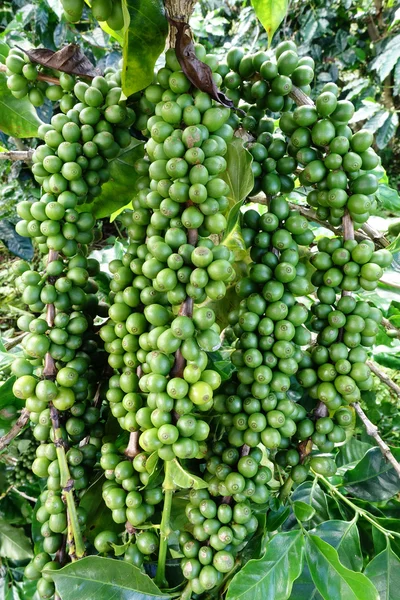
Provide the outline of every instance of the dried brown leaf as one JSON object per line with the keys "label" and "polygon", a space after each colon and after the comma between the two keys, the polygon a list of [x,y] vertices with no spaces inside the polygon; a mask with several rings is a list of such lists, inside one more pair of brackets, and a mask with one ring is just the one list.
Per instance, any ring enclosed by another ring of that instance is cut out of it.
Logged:
{"label": "dried brown leaf", "polygon": [[100,74],[100,73],[83,53],[80,47],[75,44],[69,44],[57,52],[44,48],[40,48],[29,50],[22,50],[27,54],[31,61],[46,67],[71,74],[75,75],[79,75],[92,78]]}
{"label": "dried brown leaf", "polygon": [[184,73],[189,80],[196,88],[209,94],[215,100],[226,107],[235,109],[233,102],[226,97],[224,93],[220,91],[213,80],[211,68],[196,57],[194,45],[190,33],[190,28],[188,24],[184,22],[174,20],[169,17],[169,21],[177,30],[176,45],[175,47],[177,58]]}

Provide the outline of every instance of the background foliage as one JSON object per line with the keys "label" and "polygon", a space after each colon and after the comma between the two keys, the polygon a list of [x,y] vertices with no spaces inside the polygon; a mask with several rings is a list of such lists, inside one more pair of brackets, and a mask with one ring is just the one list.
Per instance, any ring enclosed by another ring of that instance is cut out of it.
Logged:
{"label": "background foliage", "polygon": [[[370,581],[381,593],[381,599],[395,600],[399,585],[397,572],[400,565],[400,485],[361,426],[356,423],[357,437],[338,454],[339,473],[333,482],[320,477],[298,486],[287,507],[275,507],[267,514],[265,531],[260,533],[245,558],[248,562],[229,588],[228,600],[240,600],[253,584],[255,594],[263,597],[272,590],[274,599],[289,597],[293,600],[335,598],[368,600],[377,598]],[[380,204],[371,224],[392,241],[397,265],[399,260],[400,197],[393,189],[400,183],[400,145],[398,140],[400,97],[400,10],[394,2],[358,0],[291,0],[287,15],[273,42],[293,36],[302,54],[309,54],[316,60],[318,85],[332,80],[342,87],[342,97],[354,101],[357,110],[352,121],[356,128],[366,127],[376,134],[376,144],[382,157]],[[60,0],[11,0],[0,7],[0,41],[25,46],[28,38],[32,44],[56,49],[69,42],[78,42],[87,56],[101,68],[115,64],[121,56],[118,43],[92,20],[90,11],[85,11],[83,20],[77,27],[63,20]],[[0,161],[0,237],[4,245],[0,247],[0,327],[4,343],[13,336],[16,317],[21,311],[10,269],[14,255],[32,259],[32,246],[14,233],[16,203],[25,197],[37,196],[38,192],[24,164]],[[0,597],[30,600],[34,593],[33,586],[22,579],[22,566],[33,553],[28,536],[32,517],[32,502],[14,490],[8,491],[5,474],[10,462],[25,451],[21,440],[3,460],[0,472]],[[220,58],[233,46],[240,46],[252,53],[268,45],[267,35],[258,21],[249,0],[203,0],[196,5],[191,24],[197,39]],[[374,390],[363,396],[364,409],[371,421],[376,424],[398,458],[400,429],[399,396],[376,379]],[[64,590],[63,600],[76,597],[76,588],[69,586],[85,582],[87,592],[104,599],[116,591],[91,581],[92,568],[104,568],[105,580],[115,576],[118,595],[118,582],[133,574],[123,572],[126,566],[91,556],[70,574],[58,575],[60,590]],[[376,291],[368,294],[395,326],[400,326],[400,277],[395,267]],[[381,328],[373,358],[394,382],[400,383],[400,341]],[[103,239],[96,244],[94,252],[103,264],[103,288],[106,294],[107,262],[121,255],[122,247],[118,220],[112,225],[106,217],[102,224]],[[19,354],[18,345],[9,352],[0,342],[0,379],[7,380],[11,359]],[[5,431],[8,423],[1,410],[13,401],[8,379],[2,388],[0,408],[0,431]],[[0,134],[0,144],[10,150],[28,147],[28,143]],[[37,112],[45,123],[51,119],[51,104],[47,103]],[[28,485],[23,490],[25,496],[35,497],[40,491]],[[283,592],[273,586],[283,578],[288,586]],[[317,224],[313,223],[316,236],[327,232]],[[296,192],[290,200],[301,204],[302,196]],[[100,506],[93,519],[102,522]],[[222,356],[218,355],[222,370],[227,367]],[[139,593],[132,582],[132,593]],[[139,576],[139,589],[144,590]],[[340,487],[339,495],[333,485]],[[148,594],[156,593],[149,587]]]}

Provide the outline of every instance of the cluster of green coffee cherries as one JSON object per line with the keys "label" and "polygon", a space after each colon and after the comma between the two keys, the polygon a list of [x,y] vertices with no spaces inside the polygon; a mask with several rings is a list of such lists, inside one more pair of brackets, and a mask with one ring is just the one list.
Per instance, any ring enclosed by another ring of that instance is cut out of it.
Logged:
{"label": "cluster of green coffee cherries", "polygon": [[7,87],[15,98],[20,99],[24,98],[28,96],[30,102],[34,107],[39,107],[43,104],[49,88],[49,84],[45,81],[38,80],[39,70],[38,65],[33,64],[25,53],[17,48],[12,48],[5,59],[7,82]]}
{"label": "cluster of green coffee cherries", "polygon": [[[62,566],[54,555],[62,545],[67,528],[67,519],[66,508],[61,496],[59,487],[54,490],[53,480],[59,479],[58,464],[55,447],[53,444],[53,453],[54,459],[52,463],[55,474],[48,478],[47,489],[40,494],[38,507],[34,518],[40,525],[40,543],[41,549],[24,569],[24,577],[29,580],[37,581],[37,591],[40,598],[46,599],[53,598],[55,591],[55,586],[51,576],[47,571],[59,570]],[[87,514],[83,507],[76,507],[79,526],[84,530],[87,519]],[[92,469],[95,461],[90,461]]]}
{"label": "cluster of green coffee cherries", "polygon": [[280,118],[280,129],[290,137],[289,152],[296,151],[296,158],[303,168],[299,176],[300,183],[306,187],[313,186],[315,189],[308,193],[307,201],[316,211],[319,218],[335,226],[339,226],[347,208],[357,230],[368,220],[371,213],[376,207],[375,193],[378,187],[377,177],[371,172],[379,163],[379,158],[371,146],[373,142],[373,134],[367,130],[361,130],[354,134],[348,124],[354,113],[354,106],[349,100],[338,100],[339,89],[333,82],[325,85],[314,106],[301,106],[296,108],[293,113],[284,113]]}
{"label": "cluster of green coffee cherries", "polygon": [[254,158],[252,168],[255,180],[252,196],[262,191],[268,195],[274,195],[280,192],[288,193],[294,189],[294,174],[298,165],[296,154],[282,135],[274,135],[274,120],[266,115],[278,113],[290,114],[293,102],[289,95],[295,85],[309,95],[311,91],[310,84],[314,77],[314,60],[309,57],[299,58],[295,44],[291,41],[285,41],[278,45],[273,56],[262,51],[250,55],[238,48],[231,49],[227,55],[227,64],[220,67],[223,77],[223,88],[229,98],[247,114],[240,120],[236,115],[237,122],[248,132],[252,139],[248,144],[248,148]]}
{"label": "cluster of green coffee cherries", "polygon": [[154,485],[150,479],[151,474],[150,463],[147,464],[150,454],[142,452],[130,460],[120,454],[114,443],[109,442],[102,445],[100,464],[105,472],[106,480],[103,485],[102,494],[106,505],[112,512],[113,521],[121,524],[128,521],[133,528],[140,527],[154,515],[155,508],[163,499],[162,488],[158,485]]}
{"label": "cluster of green coffee cherries", "polygon": [[[108,161],[118,155],[122,148],[127,148],[132,140],[128,129],[135,119],[134,110],[125,107],[125,101],[121,101],[122,91],[116,81],[102,76],[95,77],[90,84],[80,81],[75,82],[71,76],[64,74],[63,82],[68,77],[68,87],[72,86],[70,95],[72,107],[67,110],[54,115],[50,124],[40,125],[39,136],[43,138],[45,143],[37,148],[33,156],[34,165],[32,170],[36,180],[46,193],[58,195],[68,191],[77,199],[74,205],[67,208],[74,208],[77,203],[87,202],[101,194],[101,184],[109,180]],[[62,84],[60,76],[60,87],[66,83]]]}
{"label": "cluster of green coffee cherries", "polygon": [[[229,334],[233,341],[234,349],[231,358],[237,370],[236,376],[238,383],[235,392],[229,396],[223,395],[215,401],[215,409],[220,415],[221,423],[227,428],[229,444],[238,448],[244,445],[255,448],[261,443],[270,450],[289,448],[292,439],[302,440],[301,425],[307,417],[307,412],[301,404],[294,402],[290,395],[291,379],[297,372],[303,357],[302,348],[310,343],[311,336],[305,325],[308,319],[308,308],[297,302],[296,297],[307,295],[310,291],[306,267],[300,259],[299,243],[311,243],[313,236],[306,219],[294,211],[290,211],[287,201],[279,196],[271,200],[269,211],[261,215],[252,209],[244,212],[242,232],[250,247],[250,256],[253,261],[248,267],[248,275],[237,284],[236,289],[241,301],[238,309],[231,312],[228,317],[230,325]],[[294,449],[292,459],[296,481],[305,480],[307,473],[300,464],[300,454]]]}
{"label": "cluster of green coffee cherries", "polygon": [[[247,54],[242,48],[232,48],[227,54],[227,66],[229,70],[224,77],[224,85],[227,89],[227,95],[237,106],[242,99],[251,104],[256,104],[258,108],[267,109],[272,112],[281,112],[287,110],[289,98],[287,98],[295,85],[309,95],[311,89],[310,84],[314,78],[314,60],[309,57],[298,57],[297,48],[293,41],[288,40],[280,43],[275,50],[275,57],[270,57],[267,53],[260,51],[254,54]],[[288,108],[292,106],[291,100]]]}
{"label": "cluster of green coffee cherries", "polygon": [[28,432],[22,435],[14,445],[15,452],[12,456],[12,461],[8,464],[6,461],[6,473],[7,483],[17,488],[23,487],[35,484],[36,479],[32,471],[32,464],[36,455],[36,448],[37,444],[28,430]]}
{"label": "cluster of green coffee cherries", "polygon": [[195,594],[202,594],[222,584],[224,575],[234,568],[236,554],[244,548],[258,527],[258,521],[252,510],[252,503],[263,505],[268,501],[269,492],[265,484],[273,477],[269,468],[262,465],[263,454],[259,448],[252,448],[248,455],[241,456],[239,449],[228,444],[221,440],[212,445],[203,478],[208,482],[208,489],[191,490],[185,512],[188,522],[187,531],[181,531],[179,538],[180,549],[183,555],[181,565],[184,576],[191,582],[192,589]]}
{"label": "cluster of green coffee cherries", "polygon": [[[132,96],[133,104],[137,117],[135,127],[143,133],[146,137],[150,137],[152,125],[157,121],[156,117],[159,116],[159,109],[156,108],[158,103],[172,101],[176,102],[182,110],[182,122],[188,126],[201,124],[201,114],[213,105],[213,101],[207,93],[192,88],[190,83],[183,73],[174,49],[168,49],[165,54],[166,66],[160,68],[155,75],[154,82],[142,91]],[[225,66],[220,64],[215,55],[206,53],[205,47],[200,44],[195,44],[196,57],[209,66],[212,72],[212,76],[217,86],[221,85],[223,80],[221,75],[225,70]],[[233,128],[237,127],[238,120],[234,114],[229,111],[227,120],[219,131],[212,132],[222,137],[227,141],[233,137]],[[218,103],[216,107],[223,108]]]}
{"label": "cluster of green coffee cherries", "polygon": [[316,270],[312,276],[311,281],[319,290],[319,294],[324,294],[323,288],[329,288],[349,292],[356,292],[362,289],[366,291],[372,291],[376,289],[385,268],[389,267],[392,261],[392,253],[385,249],[376,250],[373,242],[367,239],[360,242],[353,240],[345,240],[341,237],[328,238],[324,237],[319,240],[317,245],[318,251],[310,257],[310,261]]}
{"label": "cluster of green coffee cherries", "polygon": [[[114,31],[118,31],[122,29],[124,25],[123,9],[122,8],[122,0],[92,0],[91,5],[92,14],[95,19],[101,22],[106,22],[109,27]],[[61,2],[66,20],[73,23],[78,23],[81,19],[85,4],[84,0],[61,0]]]}

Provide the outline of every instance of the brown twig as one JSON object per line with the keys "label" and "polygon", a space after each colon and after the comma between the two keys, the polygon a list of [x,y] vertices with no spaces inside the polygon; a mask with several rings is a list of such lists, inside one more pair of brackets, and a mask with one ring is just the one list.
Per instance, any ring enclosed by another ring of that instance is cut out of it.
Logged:
{"label": "brown twig", "polygon": [[[49,83],[58,84],[59,84],[59,79],[51,76],[40,73],[39,72],[37,79],[41,81],[45,81]],[[2,64],[0,64],[0,72],[5,72],[8,70],[7,69],[6,65]]]}
{"label": "brown twig", "polygon": [[140,432],[138,431],[134,431],[136,432],[131,432],[130,435],[128,445],[124,452],[124,453],[127,458],[132,459],[140,453],[141,451],[139,444],[139,440]]}
{"label": "brown twig", "polygon": [[249,455],[251,448],[246,444],[245,443],[242,447],[241,452],[241,457],[244,457]]}
{"label": "brown twig", "polygon": [[29,332],[23,332],[23,333],[7,341],[4,345],[4,346],[7,352],[16,346],[27,336]]}
{"label": "brown twig", "polygon": [[12,486],[11,489],[11,491],[13,491],[22,497],[29,501],[37,503],[38,498],[31,496],[30,496],[17,488],[18,487]]}
{"label": "brown twig", "polygon": [[29,420],[29,416],[30,414],[28,410],[24,408],[15,424],[12,426],[9,432],[0,438],[0,451],[4,449],[14,438],[18,436],[18,435],[27,424]]}
{"label": "brown twig", "polygon": [[[55,379],[57,372],[55,362],[52,356],[48,352],[45,356],[43,372],[43,377],[46,379]],[[54,324],[55,312],[55,308],[53,304],[48,304],[46,310],[46,321],[49,327],[52,328]],[[47,265],[54,261],[58,259],[58,252],[54,250],[50,250],[49,252]]]}
{"label": "brown twig", "polygon": [[295,102],[298,105],[305,105],[314,106],[314,103],[312,99],[300,89],[295,86],[293,86],[292,90],[289,95]]}
{"label": "brown twig", "polygon": [[379,369],[373,361],[367,361],[367,364],[373,373],[388,387],[398,396],[400,397],[400,387],[387,375]]}
{"label": "brown twig", "polygon": [[386,330],[392,334],[392,337],[395,337],[400,338],[400,328],[397,327],[391,323],[390,319],[383,317],[381,323]]}
{"label": "brown twig", "polygon": [[[391,451],[389,447],[380,436],[379,431],[376,425],[371,422],[366,415],[358,402],[352,404],[356,412],[363,424],[366,430],[367,434],[375,440],[381,451],[386,460],[392,465],[398,476],[400,479],[400,463],[396,460]],[[399,390],[400,393],[400,387]]]}
{"label": "brown twig", "polygon": [[29,150],[25,151],[14,151],[0,152],[0,160],[21,161],[27,162],[31,162],[34,150]]}
{"label": "brown twig", "polygon": [[343,236],[344,240],[354,240],[355,238],[355,234],[354,225],[350,215],[348,211],[346,209],[346,212],[342,220]]}

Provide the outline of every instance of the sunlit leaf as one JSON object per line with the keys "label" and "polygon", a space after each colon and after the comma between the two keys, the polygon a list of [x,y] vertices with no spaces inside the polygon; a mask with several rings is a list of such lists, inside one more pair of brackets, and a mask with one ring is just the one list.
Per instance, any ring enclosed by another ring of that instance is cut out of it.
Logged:
{"label": "sunlit leaf", "polygon": [[264,27],[268,35],[268,45],[270,46],[275,33],[285,16],[288,8],[288,0],[251,0],[257,16]]}

